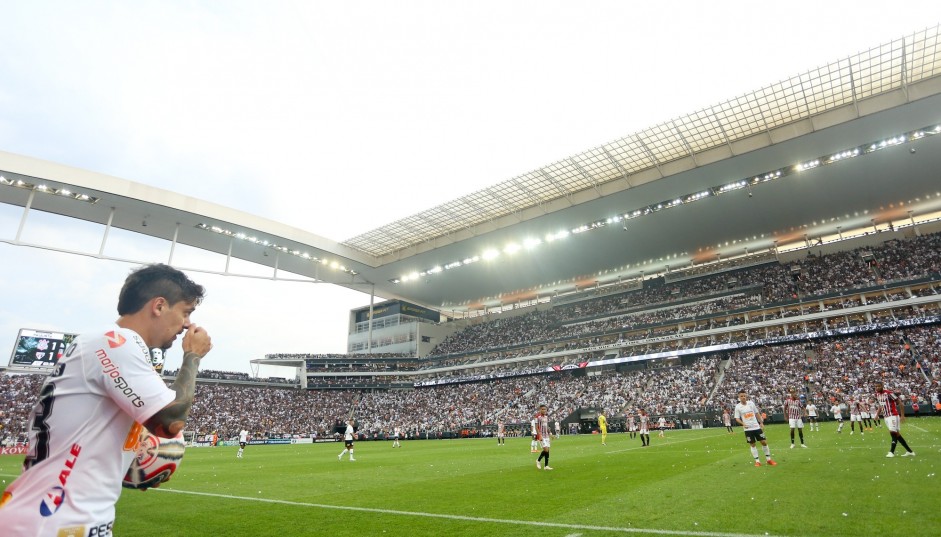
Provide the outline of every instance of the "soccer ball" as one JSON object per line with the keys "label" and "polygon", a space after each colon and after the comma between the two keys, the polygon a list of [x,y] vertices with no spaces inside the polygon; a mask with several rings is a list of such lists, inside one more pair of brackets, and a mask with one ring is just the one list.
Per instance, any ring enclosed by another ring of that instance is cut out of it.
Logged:
{"label": "soccer ball", "polygon": [[185,442],[181,433],[171,439],[158,437],[143,428],[138,449],[122,482],[124,488],[143,489],[154,487],[166,481],[176,470],[181,462],[185,449]]}

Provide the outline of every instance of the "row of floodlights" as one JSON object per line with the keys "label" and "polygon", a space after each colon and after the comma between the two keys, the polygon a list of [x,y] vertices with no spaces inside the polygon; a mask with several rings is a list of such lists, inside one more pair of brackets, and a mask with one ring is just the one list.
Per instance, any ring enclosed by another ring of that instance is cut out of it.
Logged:
{"label": "row of floodlights", "polygon": [[932,135],[941,133],[941,125],[921,129],[876,142],[869,143],[832,154],[771,171],[668,200],[572,228],[545,235],[543,239],[537,238],[528,238],[520,242],[511,242],[501,250],[491,248],[477,255],[420,271],[416,271],[390,280],[394,284],[409,282],[430,275],[479,262],[481,260],[492,260],[503,254],[512,255],[522,250],[532,250],[544,243],[550,243],[564,239],[571,235],[577,235],[671,208],[778,179],[792,174],[806,171],[891,147]]}
{"label": "row of floodlights", "polygon": [[242,232],[234,232],[215,225],[201,223],[196,225],[197,228],[209,231],[236,239],[241,240],[283,253],[326,266],[332,269],[337,270],[352,275],[358,274],[357,272],[336,261],[318,257],[305,252],[272,242],[265,239],[258,239],[257,237],[248,235]]}
{"label": "row of floodlights", "polygon": [[41,184],[35,184],[19,179],[13,180],[0,175],[0,185],[11,186],[28,190],[60,196],[90,203],[96,203],[99,198],[65,188],[56,188]]}

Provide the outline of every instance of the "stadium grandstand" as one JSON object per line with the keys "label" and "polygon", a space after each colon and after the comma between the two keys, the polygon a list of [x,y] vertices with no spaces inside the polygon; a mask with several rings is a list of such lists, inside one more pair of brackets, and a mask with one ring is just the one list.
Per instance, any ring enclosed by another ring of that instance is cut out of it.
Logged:
{"label": "stadium grandstand", "polygon": [[[270,220],[125,180],[0,152],[0,201],[30,211],[44,211],[102,225],[102,244],[113,226],[269,267],[275,280],[301,277],[371,293],[370,305],[349,312],[348,353],[285,353],[276,347],[254,363],[293,368],[289,380],[260,378],[239,372],[202,371],[190,426],[198,433],[232,438],[243,426],[264,436],[331,437],[344,416],[354,414],[364,438],[383,438],[398,426],[412,439],[492,434],[498,422],[508,423],[511,434],[525,435],[538,397],[549,397],[568,431],[591,427],[599,411],[606,412],[615,431],[636,408],[669,418],[676,427],[713,426],[743,387],[761,404],[772,406],[793,386],[822,409],[864,390],[875,377],[927,408],[937,402],[941,375],[941,196],[936,172],[941,166],[941,51],[937,26],[785,79],[753,92],[662,123],[339,243]],[[26,438],[26,418],[41,377],[30,369],[11,367],[0,376],[0,441],[13,444]]]}

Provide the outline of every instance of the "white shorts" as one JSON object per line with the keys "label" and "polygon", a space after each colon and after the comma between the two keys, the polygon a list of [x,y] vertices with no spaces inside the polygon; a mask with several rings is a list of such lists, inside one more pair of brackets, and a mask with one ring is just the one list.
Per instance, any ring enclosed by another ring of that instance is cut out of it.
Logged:
{"label": "white shorts", "polygon": [[808,417],[809,421],[815,421],[818,416],[815,414],[809,414]]}
{"label": "white shorts", "polygon": [[803,422],[801,418],[796,418],[798,419],[790,419],[788,420],[790,428],[803,428]]}
{"label": "white shorts", "polygon": [[862,414],[861,412],[861,417],[863,420],[870,419],[871,417],[869,413],[865,412],[863,412]]}
{"label": "white shorts", "polygon": [[886,416],[884,419],[887,428],[889,432],[900,432],[900,421],[899,416]]}
{"label": "white shorts", "polygon": [[547,436],[541,439],[542,448],[545,449],[549,449],[550,447],[550,439],[548,435]]}
{"label": "white shorts", "polygon": [[861,416],[858,414],[851,414],[850,417],[850,421],[853,422],[861,422]]}

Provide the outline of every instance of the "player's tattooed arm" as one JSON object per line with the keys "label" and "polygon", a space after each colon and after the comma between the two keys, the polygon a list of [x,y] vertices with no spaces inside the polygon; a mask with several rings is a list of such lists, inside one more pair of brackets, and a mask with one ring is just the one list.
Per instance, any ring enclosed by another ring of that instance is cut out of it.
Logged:
{"label": "player's tattooed arm", "polygon": [[152,416],[144,425],[155,435],[166,438],[171,438],[175,436],[183,429],[194,400],[197,374],[199,365],[202,358],[212,347],[211,340],[205,330],[191,324],[183,340],[184,358],[174,383],[171,387],[176,393],[176,399]]}
{"label": "player's tattooed arm", "polygon": [[154,434],[159,437],[170,438],[174,437],[182,430],[194,400],[196,379],[199,364],[201,357],[191,352],[184,355],[183,363],[178,372],[175,381],[171,387],[176,393],[176,399],[159,411],[144,424]]}

